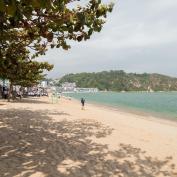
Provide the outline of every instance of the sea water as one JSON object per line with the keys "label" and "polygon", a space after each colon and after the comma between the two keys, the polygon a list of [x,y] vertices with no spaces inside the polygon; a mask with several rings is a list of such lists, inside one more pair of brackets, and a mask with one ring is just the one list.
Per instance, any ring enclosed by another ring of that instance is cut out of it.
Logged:
{"label": "sea water", "polygon": [[69,93],[64,95],[69,96],[79,100],[83,97],[86,101],[86,103],[95,103],[101,105],[108,106],[114,108],[120,108],[125,109],[129,111],[134,111],[142,113],[146,113],[163,117],[176,118],[177,120],[177,92],[155,92],[151,93],[145,92],[123,92],[125,93],[119,92],[98,92],[94,93]]}

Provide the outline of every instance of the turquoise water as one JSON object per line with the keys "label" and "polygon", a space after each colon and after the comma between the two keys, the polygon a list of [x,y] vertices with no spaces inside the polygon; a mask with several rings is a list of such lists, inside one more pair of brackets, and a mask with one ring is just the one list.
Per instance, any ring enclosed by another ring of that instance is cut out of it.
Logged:
{"label": "turquoise water", "polygon": [[111,92],[98,92],[96,93],[72,93],[64,94],[71,97],[72,97],[76,99],[85,98],[87,103],[95,103],[103,105],[110,106],[118,108],[123,108],[132,111],[136,111],[149,114],[162,116],[163,117],[168,117],[177,118],[177,92],[155,92],[151,93],[141,92],[127,92],[123,93]]}

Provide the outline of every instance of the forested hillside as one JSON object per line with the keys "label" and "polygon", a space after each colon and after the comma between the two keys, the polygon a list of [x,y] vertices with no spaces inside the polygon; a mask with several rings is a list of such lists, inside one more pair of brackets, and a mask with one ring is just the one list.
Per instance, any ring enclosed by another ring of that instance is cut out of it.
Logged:
{"label": "forested hillside", "polygon": [[173,78],[168,76],[157,74],[151,74],[143,73],[145,74],[127,73],[123,72],[125,71],[120,70],[118,71],[106,71],[95,73],[86,73],[70,74],[66,75],[60,79],[58,85],[61,85],[61,83],[68,82],[76,82],[77,87],[95,87],[99,89],[99,90],[116,91],[145,91],[149,90],[160,91],[173,91],[177,90],[177,78]]}

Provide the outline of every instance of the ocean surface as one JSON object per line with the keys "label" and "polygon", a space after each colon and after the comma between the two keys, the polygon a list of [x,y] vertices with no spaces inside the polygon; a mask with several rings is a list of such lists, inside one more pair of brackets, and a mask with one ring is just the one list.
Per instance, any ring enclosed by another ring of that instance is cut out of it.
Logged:
{"label": "ocean surface", "polygon": [[67,96],[72,97],[79,100],[83,97],[86,101],[86,103],[95,103],[101,105],[108,106],[113,108],[136,112],[139,113],[145,113],[149,115],[158,116],[166,118],[173,118],[177,119],[177,92],[155,92],[151,93],[143,92],[126,92],[122,93],[116,92],[99,92],[95,93],[68,93],[63,95]]}

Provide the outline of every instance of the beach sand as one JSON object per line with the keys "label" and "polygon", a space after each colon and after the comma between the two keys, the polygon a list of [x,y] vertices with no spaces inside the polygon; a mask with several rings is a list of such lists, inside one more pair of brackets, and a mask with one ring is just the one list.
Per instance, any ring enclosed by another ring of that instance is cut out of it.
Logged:
{"label": "beach sand", "polygon": [[75,100],[61,99],[57,103],[53,104],[48,96],[43,98],[28,98],[21,101],[10,103],[0,100],[0,176],[3,177],[92,177],[161,177],[165,176],[172,177],[177,177],[177,123],[173,121],[165,120],[148,116],[130,113],[89,104],[86,104],[85,110],[81,110],[81,106],[79,102]]}

